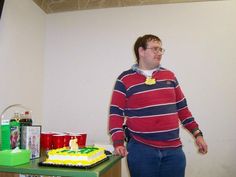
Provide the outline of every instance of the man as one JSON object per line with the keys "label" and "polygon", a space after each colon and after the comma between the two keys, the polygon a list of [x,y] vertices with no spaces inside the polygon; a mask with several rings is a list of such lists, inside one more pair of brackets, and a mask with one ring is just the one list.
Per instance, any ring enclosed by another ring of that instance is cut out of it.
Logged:
{"label": "man", "polygon": [[[128,166],[131,177],[184,177],[186,164],[186,161],[179,135],[179,121],[194,137],[200,153],[204,154],[207,153],[207,145],[203,138],[203,135],[188,108],[186,100],[182,92],[174,73],[160,66],[161,58],[165,51],[162,47],[162,43],[159,37],[149,34],[138,38],[135,43],[134,50],[138,64],[133,65],[131,69],[123,72],[118,78],[115,85],[110,106],[109,129],[115,150],[116,155],[127,156]],[[129,141],[126,148],[124,144],[125,133],[122,127],[125,122],[129,136]]]}

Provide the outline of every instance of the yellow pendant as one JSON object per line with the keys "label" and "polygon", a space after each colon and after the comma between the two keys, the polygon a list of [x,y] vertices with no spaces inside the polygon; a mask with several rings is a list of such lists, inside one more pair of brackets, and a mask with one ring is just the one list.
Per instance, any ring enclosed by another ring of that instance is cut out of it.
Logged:
{"label": "yellow pendant", "polygon": [[145,84],[148,85],[152,85],[156,84],[156,80],[155,79],[151,77],[147,77],[145,81]]}

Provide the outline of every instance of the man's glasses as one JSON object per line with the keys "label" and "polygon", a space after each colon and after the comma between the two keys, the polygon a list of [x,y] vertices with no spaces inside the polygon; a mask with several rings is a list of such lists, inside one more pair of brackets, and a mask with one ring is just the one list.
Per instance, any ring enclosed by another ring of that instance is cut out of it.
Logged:
{"label": "man's glasses", "polygon": [[149,48],[145,48],[147,49],[151,49],[153,52],[158,53],[164,54],[165,50],[165,49],[158,47],[153,47]]}

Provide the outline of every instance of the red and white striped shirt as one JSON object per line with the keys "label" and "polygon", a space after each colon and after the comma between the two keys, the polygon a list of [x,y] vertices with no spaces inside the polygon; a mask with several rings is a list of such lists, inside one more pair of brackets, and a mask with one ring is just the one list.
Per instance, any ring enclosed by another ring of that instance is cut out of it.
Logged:
{"label": "red and white striped shirt", "polygon": [[188,130],[191,132],[198,128],[198,124],[197,124],[188,108],[186,100],[182,92],[174,73],[164,68],[160,67],[158,70],[153,72],[152,78],[156,80],[156,83],[152,85],[145,84],[146,77],[136,69],[131,69],[124,72],[117,79],[113,92],[110,106],[109,125],[109,131],[111,135],[114,146],[124,145],[124,132],[122,127],[126,117],[126,124],[133,139],[148,145],[160,148],[165,148],[178,147],[182,145],[179,135],[179,121]]}

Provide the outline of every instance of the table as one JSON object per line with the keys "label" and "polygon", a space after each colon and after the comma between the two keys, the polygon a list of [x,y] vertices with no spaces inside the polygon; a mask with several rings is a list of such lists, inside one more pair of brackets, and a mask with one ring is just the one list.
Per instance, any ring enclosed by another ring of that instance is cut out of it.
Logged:
{"label": "table", "polygon": [[16,177],[20,176],[17,174],[27,174],[40,175],[51,176],[82,177],[121,177],[121,157],[112,155],[108,158],[110,159],[106,161],[97,166],[90,169],[67,168],[51,167],[39,166],[38,163],[42,159],[39,159],[31,160],[30,163],[11,167],[9,166],[0,166],[0,177]]}

